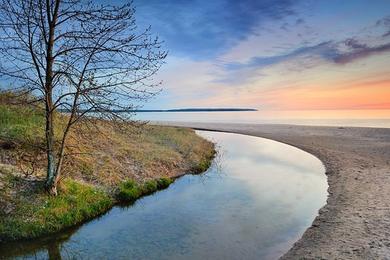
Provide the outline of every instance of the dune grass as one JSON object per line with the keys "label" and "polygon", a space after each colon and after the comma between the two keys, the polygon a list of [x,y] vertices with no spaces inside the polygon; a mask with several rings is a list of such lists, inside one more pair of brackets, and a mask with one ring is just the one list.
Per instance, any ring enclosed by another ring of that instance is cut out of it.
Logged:
{"label": "dune grass", "polygon": [[[67,153],[71,154],[65,159],[58,197],[51,197],[44,192],[43,185],[45,174],[45,153],[37,147],[44,145],[44,116],[42,111],[30,107],[5,105],[0,103],[0,242],[5,241],[36,237],[61,230],[81,223],[105,212],[116,203],[133,202],[140,197],[167,187],[172,183],[175,177],[183,173],[200,173],[208,168],[215,153],[213,144],[196,135],[192,129],[147,125],[141,127],[129,126],[126,131],[117,131],[116,126],[100,120],[93,121],[96,127],[81,127],[71,133]],[[21,173],[17,159],[19,154],[28,155],[36,159],[37,168],[32,176],[26,176]],[[57,115],[56,120],[60,120],[63,115]],[[62,129],[56,129],[57,134]]]}

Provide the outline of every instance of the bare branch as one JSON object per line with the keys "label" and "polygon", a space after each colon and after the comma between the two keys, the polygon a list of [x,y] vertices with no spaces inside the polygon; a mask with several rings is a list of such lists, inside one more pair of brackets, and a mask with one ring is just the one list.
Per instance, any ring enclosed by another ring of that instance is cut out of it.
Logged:
{"label": "bare branch", "polygon": [[[67,136],[72,126],[85,120],[91,111],[95,117],[117,121],[127,119],[125,114],[118,113],[119,110],[130,110],[143,101],[159,93],[160,82],[154,82],[153,77],[162,65],[167,53],[161,49],[161,43],[158,38],[152,37],[150,27],[143,31],[136,27],[135,12],[132,1],[121,6],[102,4],[95,4],[91,1],[81,0],[0,0],[0,77],[9,82],[14,82],[27,93],[34,95],[37,100],[43,100],[46,118],[46,148],[48,163],[48,186],[55,186],[60,174],[62,162],[65,153]],[[60,140],[55,140],[53,130],[55,126],[53,115],[57,110],[68,111],[64,129]],[[58,150],[54,147],[54,143],[60,143]]]}

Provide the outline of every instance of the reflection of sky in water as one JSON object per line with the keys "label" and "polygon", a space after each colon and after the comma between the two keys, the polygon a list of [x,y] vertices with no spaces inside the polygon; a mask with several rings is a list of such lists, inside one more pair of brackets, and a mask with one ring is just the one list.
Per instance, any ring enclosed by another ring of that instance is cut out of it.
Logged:
{"label": "reflection of sky in water", "polygon": [[133,206],[128,208],[115,207],[106,215],[83,226],[61,245],[63,258],[67,258],[73,254],[77,257],[85,259],[195,259],[246,259],[275,258],[286,252],[312,222],[320,207],[325,204],[327,184],[323,166],[320,161],[313,156],[293,147],[265,139],[234,134],[206,132],[201,131],[201,135],[217,142],[223,151],[222,156],[214,166],[204,176],[184,176],[167,189],[140,200]]}

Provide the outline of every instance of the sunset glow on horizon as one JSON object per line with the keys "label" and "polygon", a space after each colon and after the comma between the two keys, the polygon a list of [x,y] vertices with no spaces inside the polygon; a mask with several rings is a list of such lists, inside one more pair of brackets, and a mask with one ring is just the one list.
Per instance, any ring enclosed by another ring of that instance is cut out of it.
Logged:
{"label": "sunset glow on horizon", "polygon": [[170,53],[165,65],[158,76],[163,82],[163,92],[155,99],[146,104],[144,108],[156,108],[165,109],[183,107],[251,107],[259,109],[267,114],[284,117],[292,117],[298,114],[302,117],[330,117],[375,118],[390,118],[390,1],[384,1],[312,1],[267,0],[257,1],[248,0],[242,1],[218,0],[207,3],[195,1],[187,2],[173,0],[165,1],[151,0],[149,1],[136,1],[138,19],[144,26],[151,24],[152,28],[164,42]]}

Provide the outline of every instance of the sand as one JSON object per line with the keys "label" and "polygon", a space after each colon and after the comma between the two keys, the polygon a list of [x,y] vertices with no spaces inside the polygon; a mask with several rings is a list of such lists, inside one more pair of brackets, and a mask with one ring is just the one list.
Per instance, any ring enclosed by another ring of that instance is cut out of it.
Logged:
{"label": "sand", "polygon": [[331,127],[280,125],[233,124],[207,123],[171,123],[170,125],[184,126],[199,129],[224,131],[268,138],[295,146],[316,156],[324,163],[329,184],[327,205],[320,209],[319,214],[303,235],[281,259],[390,259],[390,129],[346,127]]}

